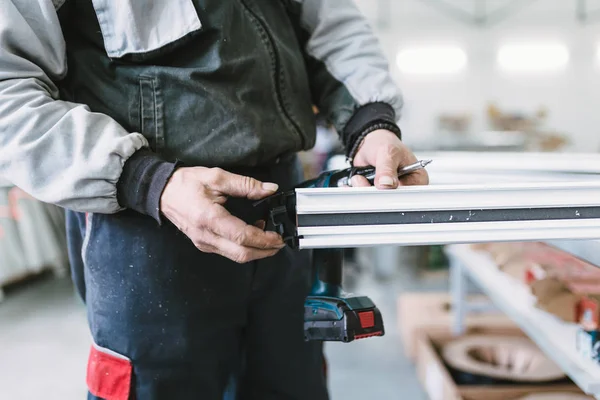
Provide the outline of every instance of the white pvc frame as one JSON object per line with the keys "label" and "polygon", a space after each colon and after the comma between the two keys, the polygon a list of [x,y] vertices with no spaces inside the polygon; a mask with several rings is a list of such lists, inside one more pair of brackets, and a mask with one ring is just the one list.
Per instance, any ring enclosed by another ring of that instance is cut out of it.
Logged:
{"label": "white pvc frame", "polygon": [[[386,191],[369,188],[347,188],[301,189],[296,190],[297,203],[296,210],[300,220],[302,215],[340,214],[343,220],[343,214],[421,212],[459,210],[487,210],[520,209],[524,214],[532,209],[553,208],[600,207],[600,179],[599,182],[554,182],[477,185],[451,185],[408,187]],[[575,216],[569,219],[547,220],[438,223],[424,224],[369,225],[309,226],[298,225],[301,248],[354,247],[382,245],[417,245],[505,241],[600,239],[600,219],[582,219]]]}

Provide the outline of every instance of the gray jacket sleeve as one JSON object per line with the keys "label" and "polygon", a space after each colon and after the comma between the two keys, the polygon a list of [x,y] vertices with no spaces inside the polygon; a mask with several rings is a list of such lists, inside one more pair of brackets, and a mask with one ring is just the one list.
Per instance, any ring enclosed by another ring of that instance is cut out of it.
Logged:
{"label": "gray jacket sleeve", "polygon": [[367,127],[379,123],[395,126],[403,104],[401,95],[389,72],[388,63],[372,30],[353,0],[289,0],[288,5],[292,21],[296,25],[297,35],[304,50],[314,102],[336,128],[347,146],[352,146],[351,142],[361,135]]}
{"label": "gray jacket sleeve", "polygon": [[118,212],[121,208],[118,202],[116,185],[126,160],[137,150],[149,144],[140,133],[130,133],[108,116],[91,112],[86,106],[59,100],[58,89],[54,83],[66,75],[66,54],[65,45],[56,9],[64,0],[3,0],[0,4],[0,175],[38,199],[78,211],[109,213]]}

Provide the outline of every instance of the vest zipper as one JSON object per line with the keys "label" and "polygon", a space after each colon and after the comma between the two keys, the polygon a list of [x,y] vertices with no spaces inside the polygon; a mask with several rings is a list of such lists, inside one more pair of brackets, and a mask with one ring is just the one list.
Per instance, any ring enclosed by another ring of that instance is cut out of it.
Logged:
{"label": "vest zipper", "polygon": [[292,118],[285,105],[281,91],[281,84],[280,80],[281,72],[281,64],[278,51],[275,45],[274,40],[262,19],[250,8],[245,0],[240,0],[240,2],[245,9],[260,28],[268,40],[267,46],[273,62],[276,75],[274,81],[277,101],[286,119],[293,127],[300,140],[301,148],[304,149],[305,141],[302,131],[299,126]]}

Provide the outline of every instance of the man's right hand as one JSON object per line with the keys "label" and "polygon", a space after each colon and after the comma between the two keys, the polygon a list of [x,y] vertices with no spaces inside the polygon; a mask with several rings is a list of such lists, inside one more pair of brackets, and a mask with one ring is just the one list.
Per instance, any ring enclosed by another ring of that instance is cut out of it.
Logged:
{"label": "man's right hand", "polygon": [[184,167],[175,171],[165,187],[160,200],[161,213],[191,239],[198,249],[204,252],[219,254],[239,263],[243,263],[272,256],[285,246],[281,236],[274,232],[265,232],[257,226],[249,225],[229,213],[223,206],[229,196],[258,200],[277,192],[278,186],[273,183],[264,183],[249,177],[233,174],[218,168]]}

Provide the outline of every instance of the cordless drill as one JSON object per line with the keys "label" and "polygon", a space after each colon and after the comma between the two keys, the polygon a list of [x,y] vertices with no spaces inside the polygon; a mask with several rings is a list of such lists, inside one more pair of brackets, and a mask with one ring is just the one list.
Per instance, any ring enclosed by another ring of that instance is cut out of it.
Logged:
{"label": "cordless drill", "polygon": [[[312,257],[313,282],[310,294],[305,301],[305,311],[304,334],[306,340],[350,342],[357,339],[384,335],[384,327],[381,312],[368,297],[348,295],[342,291],[343,249],[314,249]],[[296,199],[295,190],[278,193],[256,203],[268,202],[269,210],[268,227],[278,232],[291,248],[299,248],[296,220]],[[354,168],[324,172],[316,178],[299,184],[294,188],[314,188],[351,186],[353,175],[361,175],[373,184],[376,169],[372,167]],[[399,170],[398,176],[404,176],[425,167],[430,160],[415,163]]]}
{"label": "cordless drill", "polygon": [[[313,283],[309,296],[305,299],[304,334],[305,340],[332,341],[350,342],[356,339],[384,335],[384,327],[381,313],[374,303],[367,297],[348,295],[343,292],[342,285],[343,249],[314,249],[312,256],[312,265]],[[300,188],[323,187],[334,187],[348,185],[352,174],[360,174],[368,178],[368,174],[373,173],[372,169],[348,169],[346,170],[325,172],[315,179],[304,182],[296,187]]]}
{"label": "cordless drill", "polygon": [[354,340],[374,336],[384,336],[384,329],[382,315],[374,303],[367,296],[356,296],[345,294],[342,289],[341,283],[342,279],[343,249],[314,249],[312,263],[314,278],[311,291],[304,304],[304,340],[335,341],[350,342]]}

